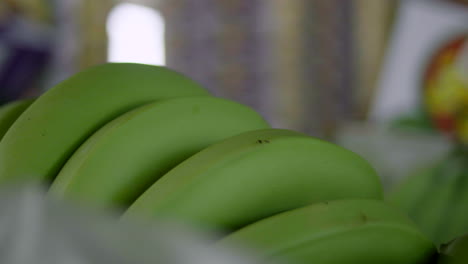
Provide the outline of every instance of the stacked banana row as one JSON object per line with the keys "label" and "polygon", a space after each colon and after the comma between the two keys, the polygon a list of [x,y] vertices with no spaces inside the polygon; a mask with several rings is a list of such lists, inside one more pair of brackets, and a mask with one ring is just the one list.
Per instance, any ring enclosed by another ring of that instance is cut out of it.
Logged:
{"label": "stacked banana row", "polygon": [[292,130],[273,128],[253,109],[232,101],[212,96],[201,86],[181,74],[163,67],[126,63],[109,63],[88,68],[53,87],[36,99],[16,102],[0,108],[0,184],[17,184],[37,182],[48,186],[50,195],[96,208],[122,210],[122,221],[134,218],[175,221],[199,228],[218,231],[221,237],[213,243],[217,246],[239,246],[252,248],[266,259],[281,259],[287,263],[344,264],[350,263],[411,264],[429,263],[437,253],[436,247],[405,214],[383,201],[383,192],[379,177],[366,161],[354,153],[335,145]]}

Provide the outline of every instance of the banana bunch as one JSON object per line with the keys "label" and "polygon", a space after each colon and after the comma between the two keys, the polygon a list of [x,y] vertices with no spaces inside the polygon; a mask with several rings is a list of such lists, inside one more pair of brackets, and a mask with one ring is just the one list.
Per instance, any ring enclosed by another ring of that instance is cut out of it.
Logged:
{"label": "banana bunch", "polygon": [[220,238],[212,243],[220,247],[234,245],[253,248],[267,259],[282,259],[288,263],[315,263],[319,264],[350,263],[376,263],[423,264],[433,260],[438,251],[433,242],[400,210],[384,201],[383,190],[379,177],[368,162],[353,152],[331,143],[291,130],[271,127],[261,115],[246,105],[210,95],[203,87],[183,75],[165,67],[128,63],[107,63],[89,68],[56,85],[37,98],[22,102],[17,102],[0,109],[0,128],[6,131],[0,142],[0,185],[36,182],[46,186],[51,196],[104,210],[118,210],[122,222],[137,219],[175,221],[195,227],[219,232]]}
{"label": "banana bunch", "polygon": [[381,198],[381,191],[378,178],[368,163],[355,154],[330,143],[318,140],[295,131],[269,128],[245,132],[214,144],[188,158],[166,174],[143,193],[129,208],[124,214],[124,218],[134,215],[142,215],[182,219],[189,222],[216,228],[222,231],[231,231],[268,216],[319,201],[351,197],[356,198]]}

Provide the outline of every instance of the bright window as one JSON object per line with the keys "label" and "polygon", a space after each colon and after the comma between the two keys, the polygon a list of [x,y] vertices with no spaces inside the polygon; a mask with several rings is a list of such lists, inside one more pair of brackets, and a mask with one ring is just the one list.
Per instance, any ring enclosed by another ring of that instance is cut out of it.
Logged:
{"label": "bright window", "polygon": [[164,30],[164,22],[163,18],[157,10],[141,5],[127,3],[123,3],[114,7],[109,14],[107,21],[107,29],[109,40],[108,57],[108,61],[113,62],[132,62],[159,65],[165,65]]}

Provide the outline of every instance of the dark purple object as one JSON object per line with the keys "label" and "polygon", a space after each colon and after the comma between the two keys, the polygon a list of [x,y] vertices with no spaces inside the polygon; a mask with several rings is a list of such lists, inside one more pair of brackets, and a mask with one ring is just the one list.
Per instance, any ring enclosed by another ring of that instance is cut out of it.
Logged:
{"label": "dark purple object", "polygon": [[31,21],[18,15],[13,15],[0,22],[0,104],[15,100],[30,94],[36,94],[40,92],[37,84],[51,56],[53,39],[51,28],[47,26]]}

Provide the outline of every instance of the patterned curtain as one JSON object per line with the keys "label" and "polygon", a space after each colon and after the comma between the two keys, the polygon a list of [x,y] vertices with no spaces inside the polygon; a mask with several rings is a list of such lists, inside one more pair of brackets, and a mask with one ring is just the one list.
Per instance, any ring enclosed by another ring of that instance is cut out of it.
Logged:
{"label": "patterned curtain", "polygon": [[165,2],[161,7],[166,23],[166,33],[167,65],[188,75],[205,86],[215,95],[236,100],[251,106],[268,116],[263,96],[268,93],[265,86],[265,66],[266,46],[264,33],[261,28],[263,17],[262,11],[266,1],[256,0],[242,0],[238,1],[220,0],[171,0]]}
{"label": "patterned curtain", "polygon": [[273,0],[269,1],[255,0],[170,0],[163,3],[162,8],[167,24],[167,51],[168,65],[196,79],[207,87],[215,94],[245,103],[260,111],[274,126],[294,129],[321,137],[330,138],[341,122],[359,117],[358,66],[357,50],[360,44],[356,42],[356,27],[357,1],[325,0],[295,0],[291,1]]}
{"label": "patterned curtain", "polygon": [[353,36],[354,32],[352,21],[352,1],[328,0],[316,0],[314,1],[305,1],[303,9],[306,13],[300,22],[300,26],[303,30],[301,42],[303,46],[302,74],[306,85],[303,91],[305,108],[308,115],[304,116],[305,130],[309,133],[331,138],[339,122],[349,119],[353,116],[355,81],[355,65]]}

